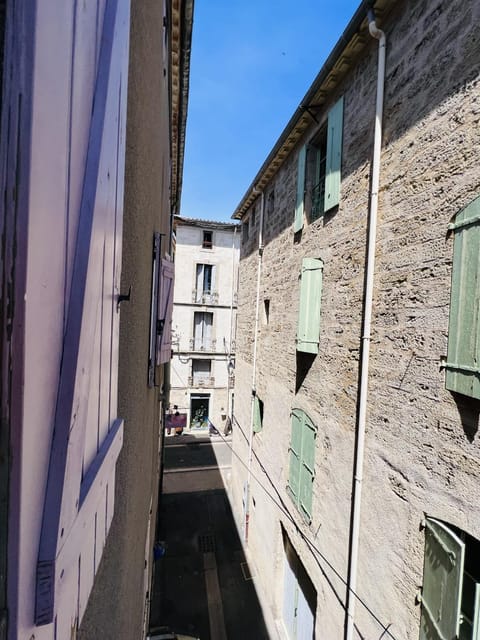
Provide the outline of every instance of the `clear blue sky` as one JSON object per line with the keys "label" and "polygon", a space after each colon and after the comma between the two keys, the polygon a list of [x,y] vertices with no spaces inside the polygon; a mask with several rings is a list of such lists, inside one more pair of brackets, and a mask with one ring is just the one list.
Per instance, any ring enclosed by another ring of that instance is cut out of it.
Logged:
{"label": "clear blue sky", "polygon": [[189,102],[181,210],[181,214],[188,217],[228,221],[234,210],[359,5],[361,0],[223,0],[195,0]]}

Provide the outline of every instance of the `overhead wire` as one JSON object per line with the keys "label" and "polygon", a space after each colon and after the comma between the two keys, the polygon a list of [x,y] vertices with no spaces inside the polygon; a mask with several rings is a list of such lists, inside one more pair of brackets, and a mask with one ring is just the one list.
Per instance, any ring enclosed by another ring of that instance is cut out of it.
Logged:
{"label": "overhead wire", "polygon": [[[258,477],[255,473],[251,472],[251,475],[255,480],[258,485],[271,500],[280,511],[293,525],[296,531],[307,545],[315,560],[323,572],[323,568],[316,556],[317,554],[344,586],[348,586],[348,582],[317,546],[301,529],[298,524],[294,514],[289,509],[265,466],[254,449],[253,454],[261,470],[266,476],[277,497],[274,496]],[[382,637],[388,636],[393,640],[399,640],[399,638],[392,633],[389,628],[392,624],[385,625],[363,599],[355,592],[351,590],[352,594],[381,628],[383,632]],[[220,432],[218,434],[229,448],[233,454],[246,469],[247,464]],[[235,425],[242,434],[244,438],[248,441],[247,435],[235,416],[233,414],[232,418]],[[336,594],[343,608],[346,610],[346,604],[341,601],[340,596]]]}

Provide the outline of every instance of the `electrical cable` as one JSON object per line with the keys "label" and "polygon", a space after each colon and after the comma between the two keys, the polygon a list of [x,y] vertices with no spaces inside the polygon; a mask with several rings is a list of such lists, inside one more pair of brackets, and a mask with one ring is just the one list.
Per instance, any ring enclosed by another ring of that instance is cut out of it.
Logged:
{"label": "electrical cable", "polygon": [[[318,560],[315,556],[316,553],[343,584],[344,586],[348,586],[348,582],[310,538],[299,528],[296,518],[289,509],[268,472],[255,451],[253,451],[254,456],[262,472],[266,475],[269,482],[273,488],[277,497],[273,496],[268,489],[252,471],[251,475],[259,486],[281,512],[294,526],[296,531],[307,545],[319,566],[323,570]],[[383,632],[382,636],[388,635],[393,640],[400,640],[390,630],[391,623],[386,626],[370,608],[358,594],[351,590],[352,594],[381,628]],[[247,468],[247,463],[234,450],[230,443],[219,432],[219,435],[234,455],[245,468]],[[232,416],[233,422],[248,442],[248,439],[244,430],[234,415]],[[346,604],[341,603],[344,609],[346,610]]]}

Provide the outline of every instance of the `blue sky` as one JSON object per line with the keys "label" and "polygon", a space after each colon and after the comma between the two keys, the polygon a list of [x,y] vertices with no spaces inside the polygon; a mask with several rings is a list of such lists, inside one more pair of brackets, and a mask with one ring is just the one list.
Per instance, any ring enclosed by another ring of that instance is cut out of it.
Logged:
{"label": "blue sky", "polygon": [[183,216],[215,220],[228,220],[354,13],[359,4],[359,0],[279,0],[195,0],[189,102],[181,210]]}

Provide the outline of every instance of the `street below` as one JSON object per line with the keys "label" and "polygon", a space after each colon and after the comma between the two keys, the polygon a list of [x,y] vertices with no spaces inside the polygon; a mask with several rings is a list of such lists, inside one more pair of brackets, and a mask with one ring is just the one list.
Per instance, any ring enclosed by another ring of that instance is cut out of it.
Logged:
{"label": "street below", "polygon": [[229,479],[231,460],[230,439],[205,433],[180,435],[166,437],[163,489],[160,506],[160,532],[158,541],[161,555],[156,559],[149,628],[167,627],[173,631],[206,640],[267,640],[269,636],[255,589],[254,578],[250,572],[237,531],[225,487]]}

